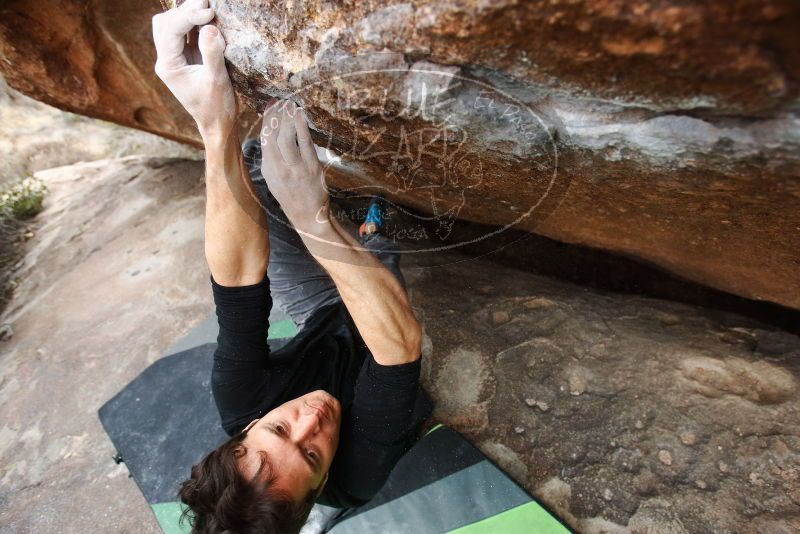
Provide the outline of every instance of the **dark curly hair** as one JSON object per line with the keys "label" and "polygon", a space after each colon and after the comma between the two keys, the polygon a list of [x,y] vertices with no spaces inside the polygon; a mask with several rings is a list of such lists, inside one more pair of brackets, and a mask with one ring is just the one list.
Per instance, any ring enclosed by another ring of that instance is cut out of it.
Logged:
{"label": "dark curly hair", "polygon": [[198,534],[262,534],[266,533],[295,534],[302,528],[314,503],[317,493],[313,491],[301,502],[295,502],[286,492],[270,487],[276,478],[276,473],[266,453],[262,453],[261,464],[255,476],[248,480],[239,471],[238,460],[248,452],[243,442],[248,432],[244,431],[231,438],[209,454],[198,464],[191,468],[191,478],[182,483],[179,493],[180,500],[189,507],[184,510],[181,521],[188,520],[192,527],[192,532]]}

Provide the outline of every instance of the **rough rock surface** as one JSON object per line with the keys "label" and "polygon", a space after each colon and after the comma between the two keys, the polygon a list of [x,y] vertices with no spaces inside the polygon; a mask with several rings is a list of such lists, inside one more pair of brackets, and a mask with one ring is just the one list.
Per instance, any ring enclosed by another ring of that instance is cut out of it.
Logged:
{"label": "rough rock surface", "polygon": [[[516,226],[560,240],[611,250],[648,261],[694,281],[737,294],[800,309],[800,125],[796,105],[800,81],[800,5],[790,0],[710,2],[583,0],[575,2],[381,2],[340,4],[314,1],[283,3],[256,1],[216,2],[218,23],[230,45],[226,53],[237,86],[254,109],[261,109],[269,95],[291,96],[306,107],[319,133],[316,141],[331,150],[330,180],[340,186],[385,188],[389,196],[439,220],[437,237],[446,240],[454,218]],[[152,73],[154,55],[149,38],[149,20],[158,3],[62,0],[8,1],[0,9],[0,68],[15,88],[54,105],[152,131],[172,138],[197,142],[191,123]]]}
{"label": "rough rock surface", "polygon": [[[34,2],[20,1],[3,2],[0,6],[0,71],[10,86],[31,97],[61,109],[143,130],[198,147],[202,146],[194,122],[154,74],[155,51],[152,41],[151,17],[162,9],[158,1],[133,2],[64,0],[38,0]],[[243,111],[242,117],[247,131],[253,116]]]}
{"label": "rough rock surface", "polygon": [[[800,527],[800,338],[737,316],[653,299],[598,292],[448,253],[448,264],[422,268],[420,258],[409,255],[403,261],[414,304],[426,327],[424,381],[437,401],[437,417],[460,430],[519,481],[583,532],[794,532]],[[131,157],[43,171],[50,190],[22,272],[22,285],[0,322],[12,322],[15,336],[0,345],[0,532],[158,532],[156,524],[124,467],[112,464],[113,449],[97,419],[96,410],[210,311],[211,302],[202,244],[203,191],[201,162]]]}
{"label": "rough rock surface", "polygon": [[[800,527],[800,337],[764,328],[741,317],[654,299],[598,293],[485,263],[460,262],[424,271],[408,270],[415,304],[421,309],[429,339],[426,381],[437,402],[437,416],[467,435],[474,443],[581,532],[726,533],[796,532]],[[498,323],[494,318],[499,314],[508,319]]]}
{"label": "rough rock surface", "polygon": [[357,187],[379,184],[390,195],[436,218],[442,227],[436,236],[446,238],[453,217],[524,228],[567,242],[586,244],[642,258],[693,280],[753,298],[800,307],[800,233],[800,119],[791,107],[797,98],[800,46],[793,37],[800,20],[800,6],[787,2],[712,2],[702,7],[673,2],[388,2],[352,5],[345,9],[323,2],[294,3],[285,10],[258,2],[219,2],[218,22],[230,44],[226,52],[238,86],[256,109],[263,105],[266,95],[291,96],[306,107],[321,133],[317,141],[343,157],[330,165],[337,183]]}
{"label": "rough rock surface", "polygon": [[1,26],[0,33],[0,69],[11,86],[29,96],[62,109],[135,127],[185,142],[196,140],[192,119],[169,93],[161,88],[153,70],[155,59],[150,18],[161,9],[158,2],[86,2],[75,0],[47,0],[34,2],[4,2],[0,9]]}

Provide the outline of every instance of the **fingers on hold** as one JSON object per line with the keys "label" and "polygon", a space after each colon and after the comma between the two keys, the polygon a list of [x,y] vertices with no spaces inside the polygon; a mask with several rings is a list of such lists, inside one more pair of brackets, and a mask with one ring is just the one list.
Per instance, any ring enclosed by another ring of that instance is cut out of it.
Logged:
{"label": "fingers on hold", "polygon": [[157,39],[169,28],[172,15],[172,12],[164,12],[155,14],[152,19],[152,23],[153,33],[154,39]]}
{"label": "fingers on hold", "polygon": [[196,26],[201,26],[206,24],[214,18],[215,14],[214,10],[211,8],[207,8],[203,9],[189,11],[186,16],[189,22]]}
{"label": "fingers on hold", "polygon": [[280,124],[280,120],[276,113],[276,108],[277,100],[266,107],[262,119],[261,135],[262,139],[262,143],[273,141],[274,143]]}
{"label": "fingers on hold", "polygon": [[297,107],[293,102],[289,101],[283,104],[280,110],[281,122],[280,137],[284,138],[295,134],[294,116],[296,113]]}
{"label": "fingers on hold", "polygon": [[262,123],[260,139],[263,157],[262,164],[272,158],[279,158],[281,157],[277,147],[277,136],[280,124],[280,119],[277,113],[277,105],[281,101],[277,100],[268,105],[262,118]]}
{"label": "fingers on hold", "polygon": [[267,120],[267,124],[271,132],[277,136],[281,120],[281,111],[283,103],[283,100],[279,99],[275,99],[267,108],[264,116]]}
{"label": "fingers on hold", "polygon": [[204,25],[200,30],[198,45],[203,59],[203,64],[209,64],[214,70],[225,70],[223,53],[225,49],[225,43],[218,29],[212,25]]}
{"label": "fingers on hold", "polygon": [[281,113],[280,117],[281,121],[277,142],[282,155],[287,164],[291,165],[295,165],[302,162],[301,156],[296,141],[296,133],[294,119],[297,108],[293,102],[287,101],[281,107]]}
{"label": "fingers on hold", "polygon": [[300,107],[294,117],[297,134],[298,147],[303,158],[307,164],[318,163],[318,159],[312,138],[309,130],[305,110]]}
{"label": "fingers on hold", "polygon": [[197,9],[202,9],[208,7],[208,0],[187,0],[181,4],[178,9],[188,10]]}
{"label": "fingers on hold", "polygon": [[215,17],[215,10],[207,7],[207,0],[203,2],[198,2],[195,0],[188,0],[176,9],[172,9],[160,15],[161,18],[160,23],[164,30],[170,33],[178,35],[184,35],[196,26],[200,26],[208,23]]}
{"label": "fingers on hold", "polygon": [[221,36],[221,34],[216,26],[212,24],[206,24],[202,25],[199,31],[202,36],[212,41],[215,41],[217,37]]}

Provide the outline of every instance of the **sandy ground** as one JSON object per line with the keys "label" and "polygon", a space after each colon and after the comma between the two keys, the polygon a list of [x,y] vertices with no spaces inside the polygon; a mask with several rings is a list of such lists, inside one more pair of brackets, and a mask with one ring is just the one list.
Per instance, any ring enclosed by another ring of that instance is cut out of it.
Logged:
{"label": "sandy ground", "polygon": [[[202,163],[185,161],[157,169],[134,157],[81,165],[79,174],[69,167],[41,173],[51,189],[37,239],[33,240],[22,273],[23,282],[3,319],[13,325],[14,337],[3,345],[0,366],[0,399],[3,415],[0,430],[2,505],[0,529],[9,532],[158,532],[152,514],[124,468],[111,461],[114,451],[97,418],[97,409],[209,311],[210,302],[202,243],[203,204],[201,175]],[[155,173],[154,179],[169,182],[160,195],[152,195],[136,174]],[[102,183],[103,174],[124,171],[123,180]]]}
{"label": "sandy ground", "polygon": [[[125,467],[109,461],[114,452],[95,415],[99,406],[139,372],[144,361],[152,362],[171,341],[203,316],[210,304],[210,294],[203,290],[202,227],[201,163],[184,162],[170,167],[175,174],[188,165],[193,185],[180,173],[175,180],[195,189],[191,201],[181,208],[174,203],[178,198],[152,198],[124,191],[137,184],[105,184],[105,189],[92,180],[92,172],[109,167],[108,162],[89,166],[59,183],[58,172],[46,176],[51,191],[45,201],[45,211],[33,221],[36,235],[27,244],[28,254],[18,275],[23,282],[0,322],[10,322],[15,330],[12,340],[0,346],[0,532],[159,532],[155,521],[139,492],[132,486]],[[7,89],[0,79],[0,186],[49,168],[139,154],[157,157],[202,158],[201,152],[149,134],[54,109]],[[162,272],[166,264],[157,254],[160,245],[172,261],[174,289],[162,284],[151,292],[144,289],[155,272]],[[130,317],[154,306],[164,311],[157,324],[142,325]],[[142,210],[146,205],[164,218],[160,226],[143,225]],[[121,166],[134,172],[127,178],[135,180],[136,165],[124,159]],[[179,213],[187,215],[171,227],[167,221]],[[166,239],[161,246],[151,231]],[[97,252],[101,249],[111,252],[115,259]],[[199,267],[194,272],[185,270],[188,264]],[[139,342],[130,345],[125,340],[139,337]],[[170,214],[163,205],[178,211]],[[147,166],[144,172],[159,172]]]}

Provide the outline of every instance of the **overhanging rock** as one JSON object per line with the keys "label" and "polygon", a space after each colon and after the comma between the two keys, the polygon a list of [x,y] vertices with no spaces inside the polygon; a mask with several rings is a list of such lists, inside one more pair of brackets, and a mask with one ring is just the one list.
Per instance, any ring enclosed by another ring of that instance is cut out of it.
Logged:
{"label": "overhanging rock", "polygon": [[[390,197],[425,214],[431,234],[449,243],[452,222],[456,217],[532,231],[567,242],[584,244],[640,258],[695,281],[741,295],[800,308],[800,119],[798,115],[800,5],[789,1],[708,3],[580,1],[567,4],[544,2],[394,2],[339,4],[309,1],[278,5],[261,0],[216,2],[218,24],[228,42],[226,55],[235,85],[252,108],[259,110],[274,96],[290,97],[305,107],[328,162],[331,185],[363,193],[382,190]],[[2,9],[2,70],[12,86],[52,104],[188,141],[197,141],[191,125],[151,71],[153,55],[148,22],[158,3],[98,2],[88,5],[72,0],[39,0],[32,2],[7,2]]]}

